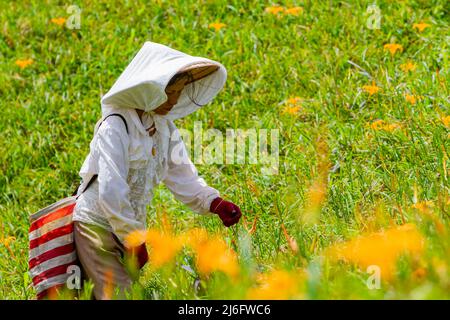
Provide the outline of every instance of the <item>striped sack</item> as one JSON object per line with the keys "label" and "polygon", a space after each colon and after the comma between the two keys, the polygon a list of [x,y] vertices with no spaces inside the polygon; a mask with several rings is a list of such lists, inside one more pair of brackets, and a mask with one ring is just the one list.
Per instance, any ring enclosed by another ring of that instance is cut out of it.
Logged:
{"label": "striped sack", "polygon": [[[71,275],[72,268],[68,267],[76,266],[81,270],[76,253],[73,230],[73,211],[78,197],[87,190],[92,183],[97,179],[98,175],[94,174],[85,187],[78,196],[76,196],[78,188],[71,197],[67,197],[42,209],[30,216],[29,243],[29,272],[32,278],[32,281],[37,293],[37,299],[42,299],[48,297],[58,289],[64,286]],[[124,117],[120,114],[116,113],[112,113],[103,118],[99,125],[107,118],[111,116],[118,116],[123,120],[127,133],[129,133],[127,123]]]}
{"label": "striped sack", "polygon": [[37,299],[42,299],[48,296],[51,291],[65,285],[68,279],[71,274],[67,272],[69,267],[78,264],[74,242],[72,214],[76,203],[76,197],[72,196],[63,199],[41,210],[30,216],[29,243],[29,272],[32,278],[32,282],[37,292]]}

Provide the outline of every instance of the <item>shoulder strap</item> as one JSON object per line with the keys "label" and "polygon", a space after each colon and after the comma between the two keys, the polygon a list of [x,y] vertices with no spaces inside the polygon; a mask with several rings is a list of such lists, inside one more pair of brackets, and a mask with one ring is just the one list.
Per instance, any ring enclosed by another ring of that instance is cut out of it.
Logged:
{"label": "shoulder strap", "polygon": [[126,128],[127,133],[129,133],[128,128],[128,127],[127,123],[125,119],[121,114],[117,113],[114,113],[107,115],[102,121],[99,125],[100,128],[100,126],[108,117],[113,116],[119,116],[123,121]]}
{"label": "shoulder strap", "polygon": [[[119,116],[123,121],[126,128],[127,134],[129,134],[128,126],[127,123],[125,119],[121,114],[117,113],[113,113],[108,115],[101,121],[101,123],[99,124],[99,128],[100,126],[108,117],[113,116]],[[92,176],[92,177],[89,181],[84,189],[77,198],[88,189],[91,184],[95,181],[98,176],[97,174],[96,174]],[[77,189],[73,192],[72,196],[75,196],[77,193],[79,187],[77,187]]]}

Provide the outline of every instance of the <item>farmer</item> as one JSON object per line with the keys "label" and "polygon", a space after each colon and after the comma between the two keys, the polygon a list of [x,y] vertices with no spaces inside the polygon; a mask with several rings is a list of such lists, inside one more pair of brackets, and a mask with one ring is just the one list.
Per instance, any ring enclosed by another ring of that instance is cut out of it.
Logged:
{"label": "farmer", "polygon": [[[145,243],[136,248],[127,247],[125,237],[133,231],[146,229],[146,205],[152,201],[154,188],[162,181],[175,197],[196,212],[203,215],[217,214],[225,226],[229,227],[239,221],[241,212],[238,206],[221,198],[218,191],[206,184],[187,155],[186,148],[173,121],[189,115],[213,99],[222,88],[226,80],[226,70],[222,64],[206,58],[192,56],[157,43],[146,42],[110,90],[101,100],[103,123],[97,122],[94,132],[94,137],[90,144],[90,151],[79,173],[83,181],[78,190],[78,198],[74,211],[74,234],[77,253],[85,278],[93,281],[95,299],[108,299],[107,286],[118,288],[118,298],[124,298],[135,277],[125,262],[128,258],[134,259],[140,269],[148,259]],[[99,177],[82,193],[88,182],[96,173]],[[115,116],[105,117],[113,112],[124,117]]]}

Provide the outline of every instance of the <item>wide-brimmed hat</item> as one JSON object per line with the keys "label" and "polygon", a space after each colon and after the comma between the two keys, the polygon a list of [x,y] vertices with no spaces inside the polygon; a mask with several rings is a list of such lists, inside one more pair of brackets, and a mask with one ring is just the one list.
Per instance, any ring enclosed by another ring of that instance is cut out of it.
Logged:
{"label": "wide-brimmed hat", "polygon": [[[102,98],[102,115],[106,116],[110,112],[109,107],[140,109],[148,112],[153,110],[169,99],[165,91],[170,80],[177,74],[181,72],[190,71],[196,83],[188,83],[179,98],[177,103],[165,117],[170,120],[174,120],[184,117],[210,102],[224,86],[227,76],[227,71],[221,63],[204,57],[193,56],[158,43],[146,42],[120,76],[109,91]],[[195,88],[196,96],[195,103],[188,94],[191,90]]]}
{"label": "wide-brimmed hat", "polygon": [[[184,67],[177,72],[177,74],[172,78],[177,78],[181,75],[186,74],[190,74],[192,78],[186,84],[199,80],[205,77],[218,70],[219,66],[215,64],[208,62],[198,62]],[[170,83],[172,80],[168,82]]]}

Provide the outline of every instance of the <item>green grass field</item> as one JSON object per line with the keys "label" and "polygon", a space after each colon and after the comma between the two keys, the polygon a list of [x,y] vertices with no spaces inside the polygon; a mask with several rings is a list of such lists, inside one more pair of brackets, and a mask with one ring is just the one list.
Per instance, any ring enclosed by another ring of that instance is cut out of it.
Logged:
{"label": "green grass field", "polygon": [[[195,121],[201,121],[204,129],[279,129],[279,174],[261,175],[261,165],[245,164],[221,165],[198,165],[198,169],[208,183],[241,207],[245,219],[233,228],[225,229],[219,219],[198,216],[176,200],[162,185],[148,209],[148,227],[167,233],[170,224],[175,235],[182,235],[192,228],[202,228],[224,240],[239,259],[227,260],[223,271],[203,272],[192,250],[186,247],[161,268],[147,265],[133,293],[134,299],[239,299],[254,298],[307,299],[450,299],[449,181],[450,177],[449,2],[444,0],[400,1],[377,1],[377,8],[370,7],[373,1],[288,1],[275,3],[260,1],[75,1],[81,11],[80,29],[69,29],[61,18],[69,19],[68,3],[61,1],[2,1],[0,16],[0,129],[2,140],[0,147],[0,299],[34,299],[34,292],[27,272],[28,246],[28,216],[41,208],[70,194],[79,182],[78,172],[88,151],[95,123],[101,115],[100,100],[145,41],[158,42],[192,55],[203,56],[219,61],[228,69],[228,79],[223,91],[207,106],[176,123],[179,128],[192,129]],[[381,266],[381,279],[378,286],[367,266]],[[237,275],[231,276],[228,267],[238,264]],[[216,28],[210,23],[224,23]]]}

